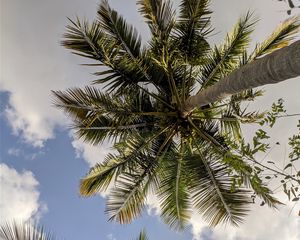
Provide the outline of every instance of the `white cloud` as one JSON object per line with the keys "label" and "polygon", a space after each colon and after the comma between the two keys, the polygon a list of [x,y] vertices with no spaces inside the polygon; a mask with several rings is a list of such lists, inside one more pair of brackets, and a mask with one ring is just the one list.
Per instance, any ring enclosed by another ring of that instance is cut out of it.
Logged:
{"label": "white cloud", "polygon": [[[214,228],[210,228],[207,223],[203,220],[202,216],[195,211],[194,210],[190,220],[191,230],[193,236],[193,240],[263,240],[267,239],[278,240],[298,240],[300,236],[300,218],[298,215],[300,210],[299,205],[296,205],[292,202],[287,202],[285,206],[281,206],[278,211],[266,207],[262,207],[256,204],[252,208],[249,214],[246,218],[244,224],[241,224],[238,228],[228,225],[221,225]],[[150,216],[160,215],[160,209],[157,197],[153,196],[150,196],[147,203],[148,205],[147,211]],[[284,200],[287,198],[281,195],[282,196],[276,196]]]}
{"label": "white cloud", "polygon": [[157,196],[153,194],[152,194],[147,197],[147,211],[148,215],[152,216],[155,215],[160,215],[161,211],[159,203],[159,200]]}
{"label": "white cloud", "polygon": [[[225,226],[219,226],[213,229],[209,229],[207,225],[198,214],[194,214],[191,219],[192,231],[195,240],[263,240],[267,239],[278,240],[297,240],[300,236],[300,217],[298,216],[299,210],[299,204],[295,206],[295,203],[290,202],[285,206],[281,206],[278,211],[265,207],[261,207],[255,204],[252,208],[250,214],[246,218],[245,223],[236,228],[229,225]],[[279,196],[283,199],[283,196]]]}
{"label": "white cloud", "polygon": [[108,240],[116,240],[116,239],[113,234],[108,234],[107,237]]}
{"label": "white cloud", "polygon": [[[12,128],[14,133],[21,137],[26,142],[36,147],[42,147],[45,141],[54,137],[54,128],[57,126],[66,126],[67,122],[63,114],[52,106],[51,90],[61,90],[71,86],[82,85],[88,84],[89,72],[93,70],[78,66],[78,63],[82,63],[83,59],[72,57],[70,53],[62,48],[59,43],[65,30],[65,26],[67,22],[66,16],[73,16],[76,11],[80,8],[82,14],[89,16],[96,12],[96,3],[92,4],[80,4],[81,0],[57,1],[59,0],[37,2],[32,0],[25,1],[8,1],[5,5],[6,10],[1,12],[1,40],[0,49],[1,53],[0,60],[0,91],[5,91],[9,93],[9,107],[6,109],[5,114]],[[22,34],[22,40],[19,39]],[[38,7],[39,11],[35,11]]]}
{"label": "white cloud", "polygon": [[92,145],[81,140],[74,140],[72,141],[72,145],[74,148],[76,153],[76,157],[79,158],[83,158],[89,165],[91,167],[98,163],[100,163],[104,161],[105,157],[108,153],[112,153],[111,147],[107,144],[97,145]]}
{"label": "white cloud", "polygon": [[8,149],[8,154],[12,156],[16,156],[16,157],[20,156],[21,150],[22,149],[16,148],[12,148]]}
{"label": "white cloud", "polygon": [[18,172],[13,168],[11,168],[5,164],[1,163],[0,166],[0,207],[1,219],[4,221],[14,219],[18,219],[26,221],[30,219],[38,220],[41,216],[47,210],[47,206],[43,203],[40,202],[39,198],[40,194],[37,188],[39,184],[31,171]]}
{"label": "white cloud", "polygon": [[[17,110],[18,105],[15,105],[15,108],[11,107],[6,109],[5,113],[8,120],[12,128],[14,134],[22,136],[23,140],[28,143],[33,145],[35,147],[43,147],[43,141],[54,137],[53,128],[53,123],[52,123],[45,119],[41,115],[33,113],[27,113]],[[23,109],[26,111],[27,109]]]}

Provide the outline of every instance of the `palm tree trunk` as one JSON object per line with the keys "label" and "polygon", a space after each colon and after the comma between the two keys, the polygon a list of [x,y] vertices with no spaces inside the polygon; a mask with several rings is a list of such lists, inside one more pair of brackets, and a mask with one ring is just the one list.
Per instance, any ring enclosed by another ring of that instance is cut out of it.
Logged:
{"label": "palm tree trunk", "polygon": [[289,46],[285,47],[270,54],[254,61],[238,69],[227,76],[214,85],[202,91],[195,95],[188,98],[183,106],[181,114],[183,118],[190,114],[194,108],[203,106],[216,101],[219,101],[231,95],[241,92],[241,91],[269,84],[274,84],[300,75],[300,39]]}

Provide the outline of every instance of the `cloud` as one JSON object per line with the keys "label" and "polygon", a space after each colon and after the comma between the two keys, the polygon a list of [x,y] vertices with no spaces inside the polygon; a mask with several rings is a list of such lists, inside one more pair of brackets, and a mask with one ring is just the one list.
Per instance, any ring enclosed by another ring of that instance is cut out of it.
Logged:
{"label": "cloud", "polygon": [[[51,90],[60,90],[72,86],[80,86],[88,84],[89,72],[93,70],[77,66],[85,60],[74,57],[60,46],[60,42],[67,23],[66,16],[73,16],[78,9],[81,9],[81,13],[91,17],[96,11],[96,3],[92,4],[82,4],[80,0],[70,0],[61,2],[57,0],[37,2],[34,0],[27,1],[9,1],[5,4],[6,10],[1,13],[1,42],[0,49],[1,53],[0,62],[1,69],[0,80],[0,91],[9,93],[8,105],[5,111],[6,116],[14,134],[18,135],[27,143],[37,147],[42,147],[45,141],[55,137],[54,130],[56,126],[66,126],[68,122],[61,112],[53,107],[51,94]],[[20,41],[20,35],[22,35],[22,41]]]}
{"label": "cloud", "polygon": [[20,156],[21,150],[22,149],[16,148],[12,148],[8,149],[8,152],[7,152],[9,155],[17,157]]}
{"label": "cloud", "polygon": [[112,233],[111,233],[107,235],[107,239],[110,240],[116,240],[116,239]]}
{"label": "cloud", "polygon": [[191,220],[192,232],[195,240],[262,240],[266,239],[279,240],[285,239],[286,240],[297,240],[300,236],[300,217],[298,216],[299,208],[299,203],[298,206],[290,202],[285,206],[280,207],[278,211],[265,207],[261,207],[258,205],[254,205],[250,213],[246,218],[245,223],[236,228],[228,225],[226,226],[219,226],[214,229],[210,229],[202,219],[200,215],[194,214]]}
{"label": "cloud", "polygon": [[89,165],[91,167],[98,163],[100,163],[104,161],[106,155],[113,152],[109,144],[93,145],[86,143],[81,140],[75,140],[75,138],[72,142],[72,146],[74,147],[77,159],[78,158],[83,158]]}
{"label": "cloud", "polygon": [[155,215],[160,215],[161,211],[160,205],[159,203],[159,199],[156,195],[152,194],[148,196],[147,197],[147,203],[146,201],[147,207],[147,211],[148,215],[152,216]]}
{"label": "cloud", "polygon": [[1,219],[4,221],[14,219],[18,219],[26,221],[30,219],[38,220],[47,209],[46,204],[40,202],[39,198],[40,194],[38,190],[38,182],[31,171],[18,172],[13,168],[11,168],[5,164],[1,163],[0,166],[0,207]]}
{"label": "cloud", "polygon": [[[8,107],[5,112],[5,114],[12,128],[14,135],[21,136],[24,141],[30,144],[35,147],[43,147],[43,142],[46,140],[54,137],[53,128],[53,123],[52,123],[45,119],[43,119],[43,116],[33,113],[35,112],[23,113],[22,111],[18,111],[18,105],[15,105],[15,107]],[[25,109],[25,111],[27,110],[29,109]]]}

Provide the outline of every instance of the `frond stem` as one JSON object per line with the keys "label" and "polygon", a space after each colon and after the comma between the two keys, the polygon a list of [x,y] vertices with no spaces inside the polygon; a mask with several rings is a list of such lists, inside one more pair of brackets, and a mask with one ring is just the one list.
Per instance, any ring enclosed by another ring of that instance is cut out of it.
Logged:
{"label": "frond stem", "polygon": [[136,124],[124,126],[110,127],[109,126],[105,127],[87,127],[79,128],[79,130],[121,130],[132,129],[140,127],[144,127],[152,125],[154,125],[154,123],[139,123],[141,124]]}

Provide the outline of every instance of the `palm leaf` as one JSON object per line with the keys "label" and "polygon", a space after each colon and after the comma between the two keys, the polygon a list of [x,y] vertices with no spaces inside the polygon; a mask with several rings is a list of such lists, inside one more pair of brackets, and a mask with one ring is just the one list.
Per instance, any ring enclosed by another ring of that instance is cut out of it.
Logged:
{"label": "palm leaf", "polygon": [[73,129],[75,129],[78,136],[86,141],[97,144],[110,137],[123,139],[129,134],[134,132],[138,129],[143,131],[142,128],[145,130],[154,126],[153,122],[154,118],[151,116],[146,116],[146,112],[152,112],[154,109],[148,95],[141,92],[133,92],[124,99],[122,96],[111,96],[107,94],[103,94],[100,90],[92,87],[85,87],[85,89],[70,89],[65,92],[53,92],[56,98],[55,103],[56,106],[61,108],[73,118]]}
{"label": "palm leaf", "polygon": [[[116,186],[112,189],[107,201],[106,208],[106,213],[110,216],[110,220],[114,220],[121,223],[130,223],[134,219],[140,215],[143,210],[145,206],[145,200],[148,189],[148,187],[151,183],[153,176],[155,162],[150,163],[142,172],[136,170],[129,173],[125,173],[120,176],[116,182]],[[145,156],[145,158],[149,159],[149,157]]]}
{"label": "palm leaf", "polygon": [[185,59],[187,59],[189,63],[193,64],[197,64],[201,58],[206,52],[209,48],[209,45],[205,39],[205,36],[211,32],[210,23],[210,15],[211,13],[208,9],[209,0],[201,1],[203,0],[186,0],[181,2],[180,7],[180,12],[175,29],[175,34],[174,39],[178,49],[181,51]]}
{"label": "palm leaf", "polygon": [[3,240],[54,240],[54,236],[50,233],[45,231],[43,227],[36,224],[32,224],[23,222],[18,223],[15,221],[11,222],[7,222],[1,225],[0,228],[0,238]]}
{"label": "palm leaf", "polygon": [[190,218],[191,212],[190,201],[187,186],[187,179],[190,177],[186,175],[185,161],[182,150],[181,153],[175,152],[169,153],[164,159],[162,163],[161,176],[160,175],[161,181],[159,184],[159,189],[158,194],[160,201],[161,211],[161,215],[165,222],[171,227],[178,230],[182,230],[187,225]]}
{"label": "palm leaf", "polygon": [[119,13],[111,8],[106,0],[103,0],[101,3],[97,12],[100,25],[102,29],[106,31],[106,33],[112,37],[121,45],[123,50],[134,60],[140,57],[141,53],[141,39],[136,30],[132,26],[128,25],[123,17],[118,14]]}
{"label": "palm leaf", "polygon": [[[74,21],[70,19],[71,24],[67,26],[67,31],[64,35],[64,39],[61,44],[66,48],[71,50],[74,53],[78,55],[96,60],[103,62],[105,61],[105,53],[103,45],[107,50],[109,45],[108,40],[105,35],[104,35],[100,25],[97,22],[93,22],[90,26],[86,20],[81,22],[78,18]],[[109,49],[111,50],[111,46]]]}
{"label": "palm leaf", "polygon": [[257,170],[250,165],[247,159],[242,159],[244,158],[240,155],[236,155],[231,153],[228,153],[224,155],[223,159],[223,163],[225,163],[229,168],[233,170],[234,174],[236,174],[241,177],[242,181],[241,185],[242,184],[244,185],[248,188],[251,188],[257,196],[263,200],[269,207],[276,208],[278,204],[282,203],[272,195],[273,193],[259,177],[257,173]]}
{"label": "palm leaf", "polygon": [[138,5],[140,6],[139,10],[142,15],[145,19],[152,33],[155,38],[159,38],[159,40],[163,41],[167,40],[168,37],[172,30],[175,23],[175,13],[172,9],[172,6],[171,1],[167,0],[139,0]]}
{"label": "palm leaf", "polygon": [[[234,116],[227,113],[227,114],[222,115],[220,123],[221,123],[221,131],[224,136],[228,136],[231,139],[233,139],[238,142],[241,140],[242,135],[241,130],[240,123],[239,119]],[[232,119],[229,121],[227,121],[227,119]]]}
{"label": "palm leaf", "polygon": [[135,136],[131,135],[129,139],[124,140],[124,142],[119,143],[115,145],[115,148],[118,149],[119,155],[109,154],[106,158],[104,162],[96,165],[95,167],[91,168],[90,172],[81,180],[80,187],[80,193],[85,196],[90,196],[102,191],[106,190],[109,185],[117,180],[119,175],[138,167],[143,167],[144,161],[142,158],[144,152],[151,152],[154,154],[158,151],[158,147],[157,147],[160,143],[160,138],[163,133],[168,130],[167,128],[158,131],[149,136],[141,136],[137,135]]}
{"label": "palm leaf", "polygon": [[[73,22],[70,18],[71,25],[67,26],[67,32],[64,36],[64,40],[62,41],[62,45],[71,50],[78,55],[100,61],[102,65],[103,65],[109,68],[95,73],[96,76],[101,76],[101,78],[94,81],[94,83],[104,83],[108,86],[110,86],[109,90],[118,89],[123,90],[132,87],[136,88],[136,84],[140,82],[151,82],[151,79],[147,75],[145,67],[141,59],[139,58],[132,62],[132,54],[124,57],[124,44],[106,33],[99,22],[94,21],[91,25],[86,21],[80,22],[79,19]],[[139,40],[134,39],[134,31],[132,28],[126,27],[122,37],[132,39],[126,42],[135,54],[139,51]]]}
{"label": "palm leaf", "polygon": [[156,170],[162,158],[164,158],[166,152],[172,148],[172,139],[174,135],[174,127],[172,127],[168,133],[159,141],[155,144],[153,144],[153,150],[148,152],[154,155],[146,155],[142,154],[138,156],[135,156],[135,161],[139,161],[140,167],[131,168],[120,176],[120,177],[116,182],[116,186],[111,193],[106,206],[107,207],[106,212],[110,215],[110,219],[113,219],[121,223],[128,223],[141,214],[144,207],[146,195],[151,188],[157,188],[158,185],[157,174]]}
{"label": "palm leaf", "polygon": [[225,42],[219,47],[215,47],[210,57],[211,58],[210,63],[205,65],[203,70],[201,79],[202,89],[212,85],[216,82],[223,76],[231,72],[238,66],[239,58],[243,55],[245,50],[248,46],[250,42],[250,34],[252,33],[257,20],[252,13],[248,12],[244,17],[240,18],[238,22],[231,33],[232,34],[227,35]]}
{"label": "palm leaf", "polygon": [[299,30],[300,25],[299,16],[295,16],[286,20],[279,25],[267,39],[260,44],[257,45],[252,54],[251,54],[249,59],[255,60],[254,59],[270,53],[283,47],[288,46],[290,42],[294,39]]}
{"label": "palm leaf", "polygon": [[228,174],[228,170],[226,165],[220,164],[218,160],[218,155],[210,154],[207,152],[199,149],[206,149],[198,145],[194,146],[194,152],[189,158],[188,162],[190,171],[189,174],[191,180],[189,184],[190,191],[192,192],[192,201],[194,205],[199,211],[210,225],[214,226],[221,222],[225,223],[229,222],[235,225],[237,225],[242,222],[248,211],[248,206],[250,202],[250,193],[248,190],[241,188],[232,192],[231,189],[231,178]]}
{"label": "palm leaf", "polygon": [[135,240],[148,240],[148,238],[145,230],[142,230],[139,235],[137,239]]}

